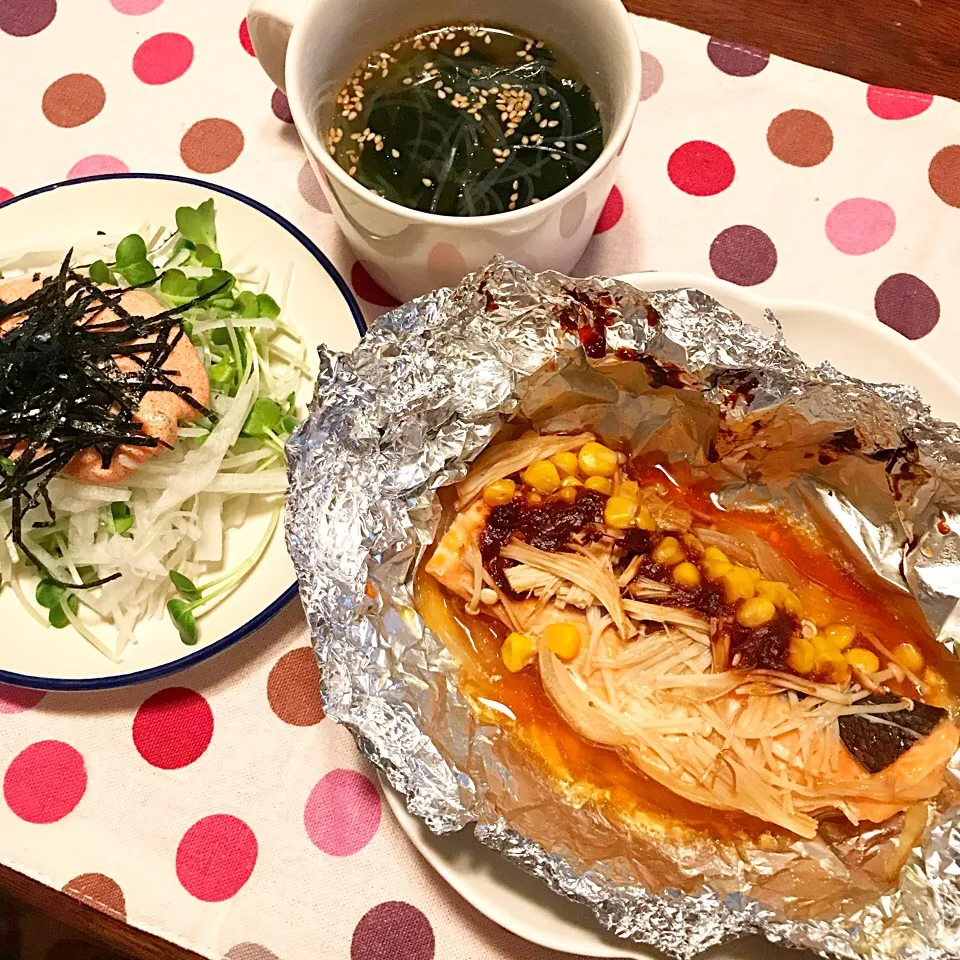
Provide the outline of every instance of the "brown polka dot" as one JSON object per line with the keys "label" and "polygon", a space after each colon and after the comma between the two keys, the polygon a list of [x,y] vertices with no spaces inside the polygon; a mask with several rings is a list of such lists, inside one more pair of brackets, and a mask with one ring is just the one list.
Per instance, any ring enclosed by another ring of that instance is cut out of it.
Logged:
{"label": "brown polka dot", "polygon": [[224,960],[280,960],[275,953],[264,947],[258,944],[250,942],[245,942],[236,945],[229,950],[225,956]]}
{"label": "brown polka dot", "polygon": [[186,166],[195,172],[207,174],[219,172],[233,164],[242,152],[244,145],[244,138],[240,129],[233,122],[220,118],[207,118],[194,123],[183,136],[180,146],[181,157]]}
{"label": "brown polka dot", "polygon": [[43,95],[42,102],[42,111],[47,120],[58,127],[71,128],[87,123],[100,113],[105,103],[105,94],[103,86],[96,78],[86,74],[77,73],[63,76],[48,86]]}
{"label": "brown polka dot", "polygon": [[120,887],[115,881],[103,874],[97,873],[87,873],[75,877],[62,888],[64,892],[90,906],[121,920],[126,919],[125,898]]}
{"label": "brown polka dot", "polygon": [[644,101],[655,95],[661,88],[664,77],[663,68],[659,60],[653,55],[645,51],[641,51],[641,87],[640,100]]}
{"label": "brown polka dot", "polygon": [[712,242],[709,253],[710,264],[715,274],[721,279],[743,286],[751,286],[767,281],[775,270],[777,263],[777,254],[775,246],[769,237],[761,230],[750,225],[736,225],[723,230]]}
{"label": "brown polka dot", "polygon": [[797,167],[812,167],[824,161],[832,151],[833,143],[833,134],[828,122],[817,113],[808,110],[792,109],[779,114],[771,123],[767,132],[767,142],[772,153],[783,162]]}
{"label": "brown polka dot", "polygon": [[71,938],[54,943],[45,954],[44,960],[129,960],[107,948],[89,942]]}
{"label": "brown polka dot", "polygon": [[331,209],[309,162],[305,162],[299,172],[297,182],[299,192],[303,199],[310,205],[321,212],[330,213]]}
{"label": "brown polka dot", "polygon": [[928,177],[931,188],[944,203],[954,207],[960,207],[960,145],[950,145],[941,149],[933,158],[929,166]]}
{"label": "brown polka dot", "polygon": [[296,726],[310,726],[318,723],[325,717],[319,693],[320,676],[315,654],[311,647],[298,647],[284,654],[271,669],[267,682],[267,693],[269,704],[276,715],[284,722]]}
{"label": "brown polka dot", "polygon": [[919,278],[912,274],[901,273],[890,276],[880,284],[875,295],[875,311],[879,320],[909,339],[918,339],[929,333],[937,324],[940,318],[941,310],[939,299],[931,288]]}
{"label": "brown polka dot", "polygon": [[368,911],[358,922],[353,933],[350,952],[350,960],[435,960],[435,938],[432,926],[427,918],[420,910],[408,903],[400,901],[387,901],[379,904]]}

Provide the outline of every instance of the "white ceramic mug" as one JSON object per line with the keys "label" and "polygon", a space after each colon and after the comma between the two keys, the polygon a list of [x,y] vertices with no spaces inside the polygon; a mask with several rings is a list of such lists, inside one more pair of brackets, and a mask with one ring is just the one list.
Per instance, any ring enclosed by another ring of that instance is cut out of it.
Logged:
{"label": "white ceramic mug", "polygon": [[[455,284],[467,272],[485,265],[497,252],[535,269],[571,270],[584,251],[614,181],[618,157],[631,126],[640,94],[641,62],[635,32],[621,0],[253,0],[247,20],[256,54],[271,80],[287,93],[295,126],[335,216],[348,241],[377,283],[404,301],[439,286]],[[319,98],[340,86],[370,52],[424,27],[471,22],[507,26],[537,38],[571,58],[599,103],[607,141],[597,161],[573,183],[537,204],[501,214],[472,217],[443,216],[409,209],[377,196],[347,175],[329,154],[316,129],[314,115]]]}

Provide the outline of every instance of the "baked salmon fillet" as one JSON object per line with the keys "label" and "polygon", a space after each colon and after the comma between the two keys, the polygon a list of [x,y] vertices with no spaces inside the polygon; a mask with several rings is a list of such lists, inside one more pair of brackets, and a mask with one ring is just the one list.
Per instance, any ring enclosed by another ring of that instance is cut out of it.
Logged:
{"label": "baked salmon fillet", "polygon": [[677,497],[671,487],[630,471],[625,457],[586,434],[569,437],[528,435],[488,449],[458,488],[457,512],[424,570],[465,603],[468,615],[496,618],[509,629],[500,654],[505,671],[538,670],[545,692],[568,725],[589,742],[617,751],[624,762],[689,801],[717,809],[744,813],[812,839],[824,817],[877,823],[938,795],[960,738],[947,681],[931,664],[921,641],[890,625],[888,637],[877,632],[875,610],[859,611],[855,599],[828,596],[757,534],[737,536]]}

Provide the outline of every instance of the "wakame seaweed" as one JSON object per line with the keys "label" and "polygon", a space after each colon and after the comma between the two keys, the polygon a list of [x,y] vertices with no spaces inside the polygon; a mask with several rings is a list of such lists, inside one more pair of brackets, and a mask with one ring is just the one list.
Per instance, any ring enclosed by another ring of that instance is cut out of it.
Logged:
{"label": "wakame seaweed", "polygon": [[354,72],[338,92],[335,105],[323,99],[318,108],[318,120],[330,154],[349,176],[386,199],[410,208],[442,215],[471,216],[504,213],[544,200],[573,182],[593,164],[603,149],[604,135],[599,108],[588,85],[581,80],[572,64],[540,41],[499,27],[469,24],[435,28],[403,38],[371,54]]}
{"label": "wakame seaweed", "polygon": [[[43,501],[52,518],[54,514],[47,493],[48,482],[82,449],[96,448],[106,469],[119,445],[155,447],[162,441],[146,436],[134,416],[145,394],[152,391],[174,392],[211,421],[214,414],[194,399],[188,387],[175,383],[163,365],[184,334],[180,318],[183,311],[218,294],[220,287],[181,306],[148,318],[132,314],[121,305],[122,289],[104,290],[70,267],[71,251],[65,258],[57,275],[44,280],[41,286],[27,297],[0,305],[0,454],[6,467],[0,471],[0,502],[12,501],[12,540],[40,570],[43,566],[21,539],[25,515]],[[83,583],[67,583],[52,578],[58,585],[78,589],[100,586],[120,574]],[[116,357],[130,358],[137,366],[126,373],[117,365]],[[111,309],[117,318],[98,322],[98,314]]]}

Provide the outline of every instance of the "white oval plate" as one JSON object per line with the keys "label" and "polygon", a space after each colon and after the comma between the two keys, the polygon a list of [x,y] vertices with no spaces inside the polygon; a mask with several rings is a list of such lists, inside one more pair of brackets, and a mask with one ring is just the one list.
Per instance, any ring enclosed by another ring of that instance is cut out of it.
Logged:
{"label": "white oval plate", "polygon": [[[65,250],[98,231],[123,235],[140,229],[143,224],[172,227],[177,206],[195,206],[211,196],[216,203],[218,239],[226,261],[235,254],[269,270],[276,283],[282,283],[292,265],[293,271],[284,314],[311,346],[321,343],[343,350],[354,348],[365,328],[360,310],[343,279],[315,244],[293,224],[258,202],[218,185],[187,178],[154,174],[124,174],[80,179],[52,185],[17,197],[0,207],[0,235],[4,247],[20,250]],[[0,682],[46,689],[71,690],[104,689],[152,680],[198,663],[248,635],[280,610],[296,594],[296,575],[285,549],[281,522],[265,554],[242,587],[200,621],[200,639],[195,647],[185,647],[168,619],[144,622],[117,665],[95,650],[72,629],[42,628],[22,607],[10,589],[0,591]],[[267,529],[265,516],[251,516],[242,528],[230,531],[226,543],[226,567],[249,555]],[[313,376],[304,384],[302,399],[308,402],[313,390]]]}
{"label": "white oval plate", "polygon": [[[439,837],[432,834],[421,820],[407,811],[404,799],[380,776],[386,799],[408,837],[439,874],[465,899],[488,918],[519,937],[552,950],[596,958],[661,958],[658,952],[618,938],[602,930],[589,909],[552,893],[545,883],[523,871],[477,841],[468,828],[460,833]],[[960,422],[960,387],[954,379],[900,336],[878,322],[851,312],[810,301],[763,300],[740,287],[715,279],[682,274],[652,272],[627,275],[623,279],[647,291],[688,287],[701,289],[756,326],[769,331],[763,312],[769,307],[781,322],[787,344],[813,366],[827,359],[841,371],[864,380],[903,382],[916,386],[939,418]],[[799,954],[753,936],[709,952],[709,960],[787,960]]]}

